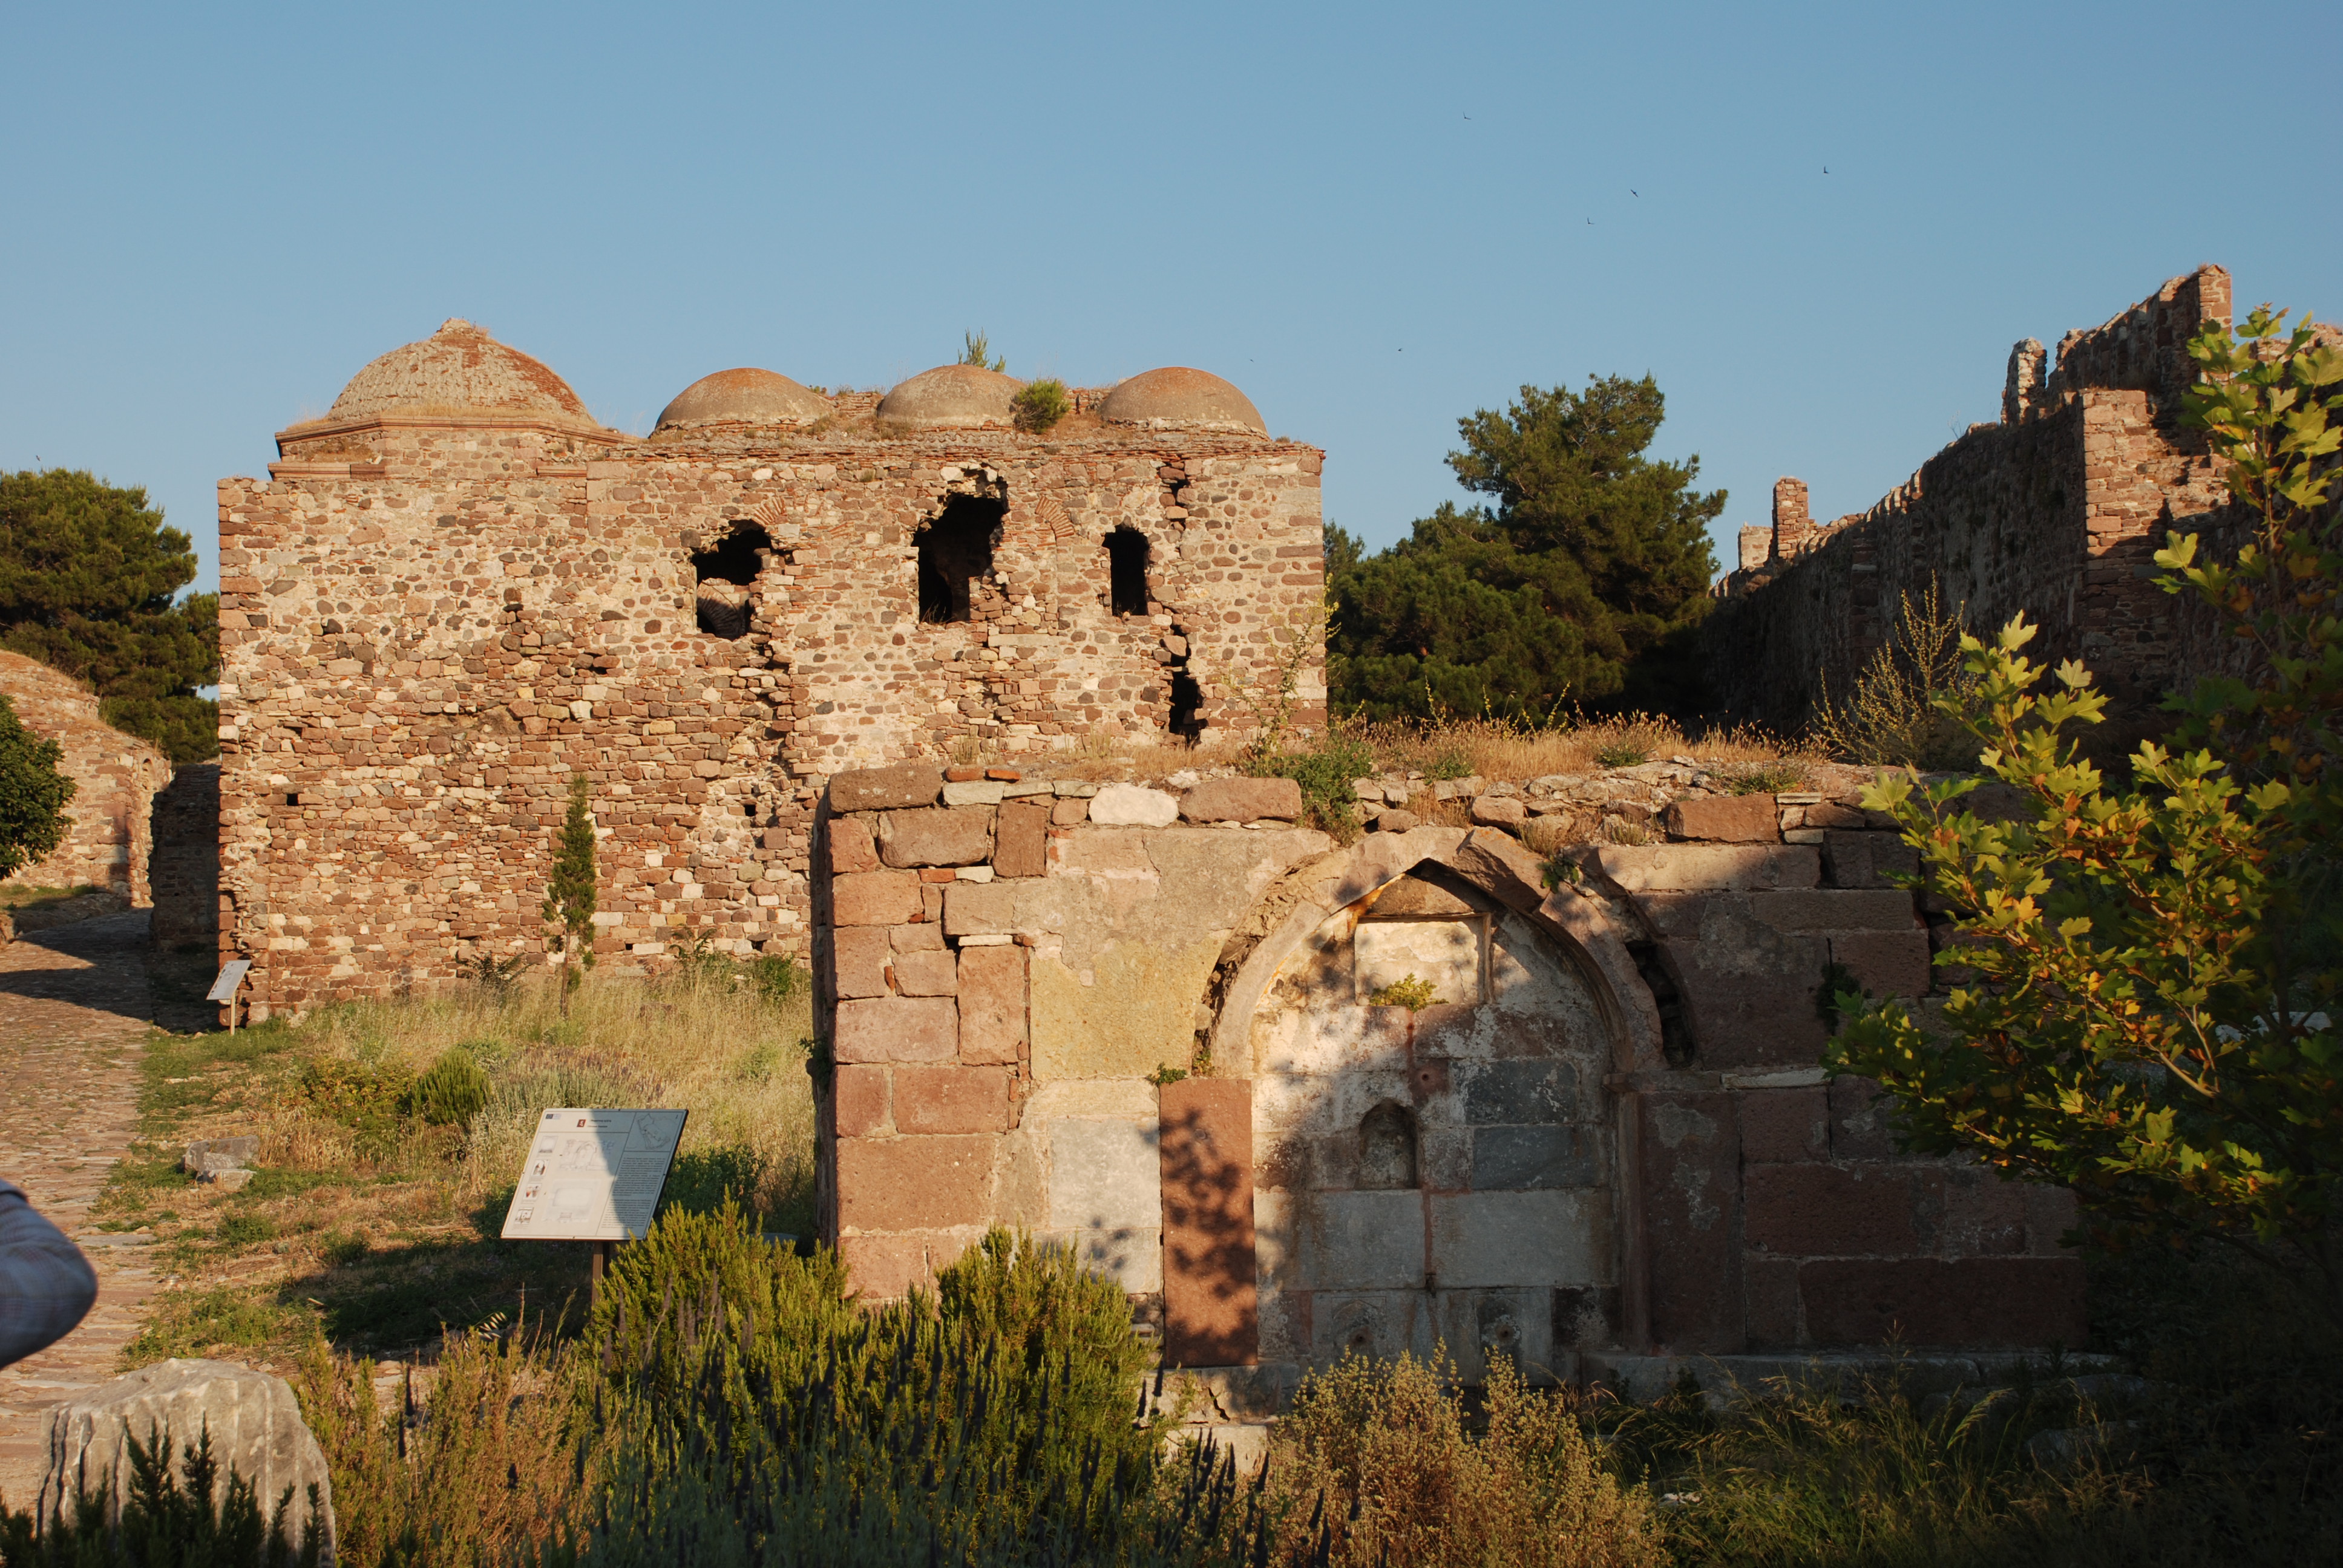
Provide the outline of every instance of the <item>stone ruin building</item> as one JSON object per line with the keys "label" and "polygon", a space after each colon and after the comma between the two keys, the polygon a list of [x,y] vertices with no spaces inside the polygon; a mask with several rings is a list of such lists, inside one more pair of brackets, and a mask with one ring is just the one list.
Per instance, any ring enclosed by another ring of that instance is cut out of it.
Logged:
{"label": "stone ruin building", "polygon": [[166,756],[148,741],[114,729],[102,719],[100,699],[81,681],[27,656],[0,650],[0,695],[9,699],[16,717],[28,731],[61,745],[60,770],[77,786],[65,811],[71,821],[65,840],[52,855],[19,869],[9,885],[27,888],[97,888],[120,895],[137,907],[150,903],[148,874],[152,800],[173,779],[173,768]]}
{"label": "stone ruin building", "polygon": [[325,417],[287,428],[269,479],[223,481],[218,943],[252,961],[255,1016],[455,980],[469,959],[543,951],[538,909],[570,776],[588,776],[603,841],[599,952],[618,970],[656,969],[681,944],[803,956],[815,973],[820,1224],[865,1293],[890,1297],[923,1282],[996,1222],[1067,1242],[1118,1279],[1224,1415],[1269,1409],[1300,1370],[1353,1350],[1449,1349],[1469,1377],[1503,1353],[1545,1377],[1634,1379],[1660,1357],[1798,1354],[1888,1342],[1975,1350],[2084,1343],[2081,1264],[2060,1246],[2069,1195],[2001,1182],[1976,1165],[1897,1155],[1869,1085],[1825,1074],[1818,992],[1834,967],[1877,995],[1923,996],[1945,925],[1885,878],[1912,863],[1896,835],[1856,803],[1862,771],[1824,768],[1803,793],[1746,794],[1694,757],[1534,779],[1360,779],[1354,843],[1306,824],[1294,784],[1189,767],[1151,743],[1245,733],[1269,693],[1289,689],[1302,727],[1323,722],[1319,649],[1294,643],[1322,593],[1318,448],[1272,437],[1242,393],[1202,371],[1159,369],[1074,398],[1075,414],[1042,435],[1016,429],[1009,377],[956,365],[873,395],[821,393],[763,370],[722,371],[686,389],[641,438],[601,427],[553,371],[459,321],[364,368]]}
{"label": "stone ruin building", "polygon": [[1891,635],[1902,603],[1935,588],[1942,607],[1961,612],[1971,630],[1988,636],[2021,611],[2041,629],[2026,653],[2039,663],[2080,658],[2110,699],[2109,723],[2093,738],[2093,750],[2118,755],[2161,728],[2160,698],[2234,656],[2194,599],[2163,593],[2152,558],[2169,531],[2203,534],[2210,549],[2235,549],[2223,477],[2199,434],[2182,426],[2183,393],[2197,376],[2184,346],[2207,322],[2231,322],[2232,280],[2219,266],[2177,277],[2099,327],[2067,332],[2052,356],[2030,337],[2010,350],[1999,421],[1974,425],[1868,510],[1816,525],[1803,481],[1784,477],[1774,488],[1772,527],[1739,529],[1737,568],[1718,584],[1719,601],[1703,631],[1711,695],[1724,714],[1791,735],[1802,729],[1825,689],[1843,700],[1871,654]]}

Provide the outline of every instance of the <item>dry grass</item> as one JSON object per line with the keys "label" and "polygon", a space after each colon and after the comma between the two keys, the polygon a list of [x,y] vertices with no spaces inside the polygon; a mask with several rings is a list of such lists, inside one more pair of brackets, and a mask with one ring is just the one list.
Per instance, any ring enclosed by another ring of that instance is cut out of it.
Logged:
{"label": "dry grass", "polygon": [[[565,1243],[505,1243],[496,1239],[536,1115],[548,1104],[661,1104],[691,1111],[669,1199],[705,1206],[730,1189],[778,1231],[809,1229],[814,1117],[801,1041],[810,1027],[807,997],[769,1000],[721,961],[657,981],[589,976],[564,1020],[551,984],[468,988],[446,996],[353,1003],[323,1010],[300,1025],[277,1020],[237,1033],[155,1034],[145,1062],[143,1148],[118,1168],[96,1217],[112,1228],[151,1227],[173,1276],[146,1329],[126,1354],[130,1363],[217,1352],[284,1362],[320,1332],[345,1349],[392,1351],[430,1342],[444,1326],[464,1327],[558,1303],[583,1285],[586,1249]],[[456,1046],[475,1057],[487,1072],[487,1102],[467,1125],[428,1125],[404,1098],[416,1076]],[[255,1181],[239,1193],[192,1183],[176,1167],[188,1139],[247,1133],[261,1138]]]}
{"label": "dry grass", "polygon": [[[1531,1391],[1503,1360],[1493,1364],[1485,1392],[1486,1431],[1471,1437],[1452,1367],[1403,1355],[1393,1362],[1351,1359],[1304,1382],[1291,1412],[1274,1430],[1268,1477],[1296,1519],[1317,1513],[1333,1536],[1323,1560],[1336,1565],[1469,1563],[1496,1568],[1652,1568],[1665,1561],[1647,1494],[1639,1487],[1624,1487],[1607,1473],[1582,1431],[1579,1412],[1570,1394]],[[1288,1532],[1277,1545],[1281,1563],[1312,1562],[1315,1543],[1305,1532]]]}
{"label": "dry grass", "polygon": [[1583,773],[1684,756],[1711,766],[1725,764],[1761,765],[1806,756],[1803,748],[1749,727],[1688,737],[1671,720],[1638,714],[1543,729],[1493,720],[1453,719],[1430,724],[1344,723],[1339,732],[1369,747],[1383,772],[1420,772],[1433,778],[1526,779],[1558,773]]}

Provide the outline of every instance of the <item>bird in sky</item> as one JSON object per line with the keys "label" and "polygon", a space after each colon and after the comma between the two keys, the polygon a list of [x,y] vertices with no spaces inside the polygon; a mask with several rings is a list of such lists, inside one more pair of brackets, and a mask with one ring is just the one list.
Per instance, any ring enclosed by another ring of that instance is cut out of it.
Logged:
{"label": "bird in sky", "polygon": [[1631,187],[1631,196],[1637,196],[1639,199],[1639,193]]}

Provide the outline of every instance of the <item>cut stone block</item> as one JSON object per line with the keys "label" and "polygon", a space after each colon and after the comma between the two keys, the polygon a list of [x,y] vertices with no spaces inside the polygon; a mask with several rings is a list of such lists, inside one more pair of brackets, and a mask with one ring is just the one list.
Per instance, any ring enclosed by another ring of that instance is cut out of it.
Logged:
{"label": "cut stone block", "polygon": [[2078,1260],[2042,1258],[1973,1258],[1953,1261],[1913,1259],[1810,1261],[1799,1265],[1799,1291],[1809,1337],[1816,1343],[2037,1347],[2057,1344],[2072,1347],[2087,1342],[2083,1267]]}
{"label": "cut stone block", "polygon": [[[1832,886],[1849,889],[1876,889],[1893,886],[1886,879],[1886,874],[1914,875],[1919,870],[1918,850],[1895,833],[1843,830],[1834,828],[1825,831],[1823,838],[1825,875]],[[1861,813],[1849,813],[1859,819]]]}
{"label": "cut stone block", "polygon": [[836,813],[931,806],[936,802],[942,782],[941,771],[936,765],[920,762],[908,762],[878,769],[850,770],[832,775],[830,785],[830,809]]}
{"label": "cut stone block", "polygon": [[840,1062],[950,1061],[957,1056],[958,1040],[957,1007],[951,998],[886,997],[840,1001],[838,1006],[834,1053]]}
{"label": "cut stone block", "polygon": [[1044,1123],[1050,1155],[1049,1201],[1051,1231],[1079,1236],[1160,1231],[1161,1221],[1160,1132],[1155,1125],[1111,1121],[1054,1119]]}
{"label": "cut stone block", "polygon": [[838,875],[832,881],[832,920],[837,926],[889,926],[920,920],[923,909],[917,873],[898,869]]}
{"label": "cut stone block", "polygon": [[1921,1251],[1915,1216],[1922,1209],[1941,1215],[1944,1201],[1941,1172],[1934,1168],[1895,1164],[1862,1165],[1783,1164],[1749,1166],[1745,1180],[1745,1227],[1749,1249],[1784,1257],[1899,1256]]}
{"label": "cut stone block", "polygon": [[996,1068],[906,1066],[893,1071],[893,1117],[897,1131],[907,1134],[993,1132],[1005,1131],[1011,1124],[1010,1078],[1005,1070]]}
{"label": "cut stone block", "polygon": [[1431,1237],[1430,1268],[1443,1289],[1611,1284],[1608,1203],[1600,1192],[1568,1191],[1427,1193],[1423,1198]]}
{"label": "cut stone block", "polygon": [[1829,939],[1833,960],[1845,967],[1855,976],[1858,986],[1875,997],[1914,998],[1925,995],[1930,990],[1932,967],[1929,940],[1926,930],[1915,929],[1906,931],[1835,932]]}
{"label": "cut stone block", "polygon": [[1672,837],[1725,843],[1762,844],[1779,840],[1779,815],[1775,799],[1770,794],[1755,793],[1746,795],[1692,797],[1677,800],[1668,807],[1664,823]]}
{"label": "cut stone block", "polygon": [[1299,782],[1287,779],[1239,778],[1211,779],[1187,792],[1179,801],[1179,815],[1192,822],[1276,820],[1293,820],[1302,814],[1302,794]]}
{"label": "cut stone block", "polygon": [[989,860],[994,851],[991,814],[980,810],[933,809],[891,811],[880,816],[879,851],[886,865],[897,868],[955,867],[974,866]]}
{"label": "cut stone block", "polygon": [[942,786],[941,797],[943,804],[949,808],[996,806],[1002,801],[1004,785],[999,781],[984,780],[948,781]]}
{"label": "cut stone block", "polygon": [[1747,890],[1815,887],[1820,880],[1820,852],[1811,846],[1744,846],[1687,844],[1642,847],[1598,845],[1594,856],[1602,875],[1624,891]]}
{"label": "cut stone block", "polygon": [[1819,888],[1755,892],[1748,900],[1753,916],[1779,930],[1800,932],[1884,930],[1888,931],[1920,931],[1910,894],[1903,890],[1838,890]]}
{"label": "cut stone block", "polygon": [[1103,785],[1090,803],[1090,821],[1103,826],[1168,827],[1179,818],[1179,804],[1173,796],[1162,791],[1123,783]]}
{"label": "cut stone block", "polygon": [[1594,1186],[1601,1181],[1592,1148],[1574,1128],[1550,1124],[1532,1126],[1483,1126],[1473,1133],[1471,1187],[1476,1191],[1556,1190]]}
{"label": "cut stone block", "polygon": [[889,1070],[883,1066],[840,1064],[834,1069],[835,1131],[840,1138],[864,1138],[886,1129],[889,1116]]}
{"label": "cut stone block", "polygon": [[959,1056],[962,1062],[971,1064],[1008,1064],[1017,1062],[1027,1040],[1027,949],[1012,945],[965,947],[960,951],[957,982],[960,1024]]}
{"label": "cut stone block", "polygon": [[1254,1238],[1251,1085],[1243,1080],[1207,1078],[1175,1081],[1161,1089],[1161,1189],[1163,1220],[1164,1362],[1173,1366],[1250,1365],[1257,1358],[1259,1339]]}
{"label": "cut stone block", "polygon": [[257,1136],[246,1135],[227,1138],[193,1141],[186,1146],[181,1167],[184,1172],[199,1177],[217,1171],[240,1169],[256,1157],[259,1142]]}
{"label": "cut stone block", "polygon": [[838,818],[830,820],[827,829],[830,855],[830,869],[835,873],[864,872],[879,869],[880,866],[870,829],[863,820],[849,818]]}
{"label": "cut stone block", "polygon": [[970,935],[1011,935],[1016,928],[1016,889],[1003,884],[954,882],[944,889],[943,930],[949,939]]}
{"label": "cut stone block", "polygon": [[1262,1256],[1264,1277],[1284,1291],[1421,1291],[1426,1269],[1423,1193],[1405,1191],[1256,1193],[1256,1244]]}
{"label": "cut stone block", "polygon": [[1679,1353],[1736,1353],[1745,1342],[1740,1203],[1741,1165],[1735,1097],[1725,1092],[1696,1092],[1647,1094],[1641,1099],[1639,1148],[1645,1216],[1650,1328],[1653,1339]]}
{"label": "cut stone block", "polygon": [[993,1170],[1000,1139],[990,1134],[843,1139],[837,1145],[839,1223],[848,1231],[909,1231],[984,1224],[990,1217]]}
{"label": "cut stone block", "polygon": [[[180,1471],[186,1449],[208,1432],[213,1454],[222,1466],[250,1482],[265,1519],[290,1490],[286,1528],[294,1546],[313,1519],[326,1543],[322,1560],[334,1561],[331,1484],[326,1456],[302,1420],[295,1394],[283,1379],[231,1363],[209,1360],[171,1359],[143,1368],[83,1393],[54,1410],[49,1418],[46,1465],[35,1503],[35,1513],[51,1526],[71,1516],[76,1484],[85,1481],[93,1495],[104,1488],[109,1473],[120,1479],[113,1499],[115,1515],[131,1483],[129,1442],[134,1436],[143,1445],[166,1435],[175,1471]],[[313,1515],[309,1493],[317,1488],[317,1509]]]}
{"label": "cut stone block", "polygon": [[888,930],[875,925],[840,928],[833,934],[833,958],[837,996],[856,999],[888,995],[886,971],[890,947]]}
{"label": "cut stone block", "polygon": [[1473,1124],[1538,1124],[1574,1121],[1579,1113],[1575,1070],[1569,1062],[1550,1059],[1526,1059],[1474,1064],[1463,1069],[1465,1119]]}
{"label": "cut stone block", "polygon": [[1783,1163],[1820,1161],[1828,1158],[1829,1108],[1826,1088],[1819,1087],[1744,1091],[1739,1108],[1743,1156],[1748,1163]]}
{"label": "cut stone block", "polygon": [[1477,826],[1508,829],[1519,828],[1528,816],[1526,805],[1516,798],[1484,795],[1474,799],[1470,809],[1470,819]]}
{"label": "cut stone block", "polygon": [[[957,992],[958,956],[941,947],[940,940],[934,949],[896,952],[893,960],[896,988],[903,995],[916,997],[954,996]],[[937,930],[935,926],[911,929]]]}
{"label": "cut stone block", "polygon": [[1002,878],[1035,878],[1046,872],[1046,837],[1052,808],[1046,804],[1011,802],[1001,806],[997,819],[992,868]]}

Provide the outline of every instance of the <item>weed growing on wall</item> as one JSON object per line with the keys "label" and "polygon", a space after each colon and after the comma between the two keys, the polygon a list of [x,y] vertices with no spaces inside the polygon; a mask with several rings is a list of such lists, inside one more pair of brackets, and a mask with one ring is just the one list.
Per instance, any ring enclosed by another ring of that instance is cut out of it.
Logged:
{"label": "weed growing on wall", "polygon": [[1044,435],[1071,411],[1071,401],[1062,382],[1053,377],[1044,377],[1030,382],[1011,399],[1012,413],[1017,428],[1029,434]]}
{"label": "weed growing on wall", "polygon": [[575,988],[578,968],[591,969],[594,960],[592,942],[598,892],[595,859],[596,831],[589,806],[589,783],[583,774],[574,774],[569,786],[568,812],[556,846],[555,863],[542,908],[543,920],[556,930],[549,944],[560,954],[562,1009],[567,1017],[569,995]]}
{"label": "weed growing on wall", "polygon": [[1958,609],[1946,609],[1934,579],[1919,595],[1901,594],[1891,630],[1857,675],[1853,691],[1842,701],[1832,699],[1825,670],[1821,676],[1821,692],[1809,729],[1810,739],[1825,752],[1855,762],[1936,770],[1970,768],[1976,764],[1976,743],[1963,721],[1976,696],[1977,681],[1962,661],[1962,638],[1966,628]]}

